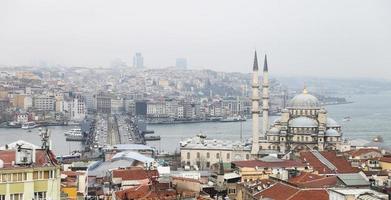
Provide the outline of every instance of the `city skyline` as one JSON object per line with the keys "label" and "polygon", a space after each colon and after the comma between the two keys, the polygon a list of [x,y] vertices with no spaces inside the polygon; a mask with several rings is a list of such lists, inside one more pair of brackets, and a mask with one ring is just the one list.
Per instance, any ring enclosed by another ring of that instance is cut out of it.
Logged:
{"label": "city skyline", "polygon": [[246,1],[242,2],[209,2],[205,8],[205,3],[192,1],[185,3],[178,1],[153,2],[156,8],[150,8],[148,3],[119,1],[114,4],[109,4],[102,1],[86,2],[49,2],[7,1],[1,3],[0,27],[4,30],[0,33],[0,65],[37,65],[43,63],[50,65],[79,66],[108,66],[117,59],[123,60],[131,67],[133,54],[140,51],[145,59],[145,66],[151,68],[160,68],[175,65],[175,59],[181,56],[191,60],[190,67],[194,69],[208,69],[231,72],[247,72],[252,60],[250,56],[254,48],[261,54],[267,53],[274,68],[273,75],[339,77],[346,78],[362,77],[381,78],[389,79],[391,72],[389,68],[391,61],[387,54],[390,50],[391,39],[387,36],[391,35],[390,14],[387,10],[391,5],[388,1],[365,2],[361,1],[329,2],[314,3],[309,1],[289,2]]}

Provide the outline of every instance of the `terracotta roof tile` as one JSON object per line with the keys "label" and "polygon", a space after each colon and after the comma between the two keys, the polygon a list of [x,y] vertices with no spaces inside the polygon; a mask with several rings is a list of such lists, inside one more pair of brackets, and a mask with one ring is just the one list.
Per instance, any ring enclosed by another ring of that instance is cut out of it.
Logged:
{"label": "terracotta roof tile", "polygon": [[[46,153],[45,150],[40,149],[36,149],[35,152],[35,161],[32,166],[39,167],[44,166],[49,164],[50,165],[57,164],[57,160],[56,160],[54,155],[50,150],[49,153]],[[16,158],[16,150],[4,150],[0,151],[0,158],[3,162],[4,163],[3,167],[6,168],[12,168],[17,167],[12,165]],[[28,166],[18,166],[21,167],[30,167]]]}
{"label": "terracotta roof tile", "polygon": [[294,183],[299,183],[315,180],[323,178],[324,177],[316,174],[305,172],[301,172],[301,174],[297,176],[293,177],[289,179],[289,182]]}
{"label": "terracotta roof tile", "polygon": [[138,167],[134,167],[134,168],[123,169],[115,170],[112,171],[112,177],[115,178],[122,178],[122,180],[141,180],[146,179],[149,177],[158,177],[159,175],[157,170],[150,170],[148,171]]}
{"label": "terracotta roof tile", "polygon": [[156,199],[175,200],[176,198],[176,191],[171,189],[168,190],[152,191],[150,186],[146,186],[144,185],[145,186],[134,187],[136,188],[131,188],[115,192],[116,197],[120,200],[137,199]]}
{"label": "terracotta roof tile", "polygon": [[328,192],[324,189],[318,189],[320,190],[314,189],[310,189],[312,190],[301,190],[288,199],[286,200],[308,200],[312,199],[321,200],[329,200],[329,196]]}
{"label": "terracotta roof tile", "polygon": [[285,200],[287,199],[299,191],[299,189],[289,185],[280,183],[276,183],[276,184],[256,194],[257,199],[258,198],[262,197],[263,198],[270,198],[274,200]]}
{"label": "terracotta roof tile", "polygon": [[315,174],[304,172],[303,172],[298,176],[294,177],[288,180],[288,182],[301,188],[326,188],[331,186],[335,186],[337,183],[337,177],[335,176],[322,176]]}
{"label": "terracotta roof tile", "polygon": [[383,157],[379,158],[379,161],[390,163],[391,163],[391,157]]}
{"label": "terracotta roof tile", "polygon": [[[352,167],[345,157],[336,155],[336,152],[332,151],[324,151],[319,153],[324,157],[336,167],[338,173],[355,173],[359,171],[357,168]],[[300,152],[300,158],[305,162],[309,163],[309,165],[313,167],[315,171],[316,171],[320,174],[332,174],[337,173],[330,169],[314,156],[311,152],[307,151],[308,152]]]}
{"label": "terracotta roof tile", "polygon": [[353,157],[362,156],[360,155],[366,154],[372,152],[380,153],[381,155],[381,151],[377,149],[366,148],[362,148],[362,149],[353,150],[348,152],[348,154],[352,156]]}
{"label": "terracotta roof tile", "polygon": [[267,162],[259,160],[246,160],[244,161],[234,161],[235,166],[240,167],[250,167],[254,168],[257,167],[271,167],[269,168],[278,167],[298,167],[305,166],[305,164],[299,161],[291,160],[286,160],[274,162]]}

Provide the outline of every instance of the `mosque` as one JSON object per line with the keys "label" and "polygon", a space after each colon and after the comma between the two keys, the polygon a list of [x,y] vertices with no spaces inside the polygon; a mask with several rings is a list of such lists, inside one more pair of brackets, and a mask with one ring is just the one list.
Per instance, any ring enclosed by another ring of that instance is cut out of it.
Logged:
{"label": "mosque", "polygon": [[[265,54],[264,63],[262,85],[262,98],[260,98],[259,92],[260,88],[259,84],[258,63],[257,54],[255,51],[252,79],[252,140],[247,142],[210,139],[203,135],[200,135],[180,142],[181,162],[184,167],[196,166],[200,169],[206,169],[219,162],[229,162],[259,158],[272,154],[276,154],[282,157],[287,153],[291,152],[295,153],[308,150],[332,150],[339,149],[342,137],[341,126],[334,120],[327,116],[327,111],[321,105],[318,99],[309,93],[305,88],[302,93],[297,95],[291,100],[286,108],[282,110],[281,117],[276,120],[270,125],[269,122],[269,82],[267,58]],[[262,121],[263,125],[261,131],[259,123],[261,111],[262,109]],[[260,110],[260,100],[262,100],[262,106]]]}
{"label": "mosque", "polygon": [[258,107],[260,99],[258,93],[259,89],[258,78],[258,65],[257,56],[255,52],[253,71],[253,75],[252,86],[253,90],[252,97],[253,104],[252,111],[253,124],[252,145],[251,154],[258,155],[262,151],[275,151],[280,153],[295,152],[306,150],[336,150],[342,142],[342,136],[341,127],[336,121],[331,118],[327,117],[327,111],[321,105],[318,99],[312,95],[304,88],[303,92],[297,95],[289,101],[288,106],[282,111],[281,116],[270,125],[269,122],[269,83],[267,57],[265,57],[263,72],[262,97],[262,110],[263,126],[261,134],[258,127],[260,111]]}

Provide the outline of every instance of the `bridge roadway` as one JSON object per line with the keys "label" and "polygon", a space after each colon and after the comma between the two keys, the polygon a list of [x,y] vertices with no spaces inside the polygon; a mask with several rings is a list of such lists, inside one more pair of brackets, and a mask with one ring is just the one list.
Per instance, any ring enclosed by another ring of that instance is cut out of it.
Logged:
{"label": "bridge roadway", "polygon": [[144,137],[139,130],[135,122],[126,115],[98,115],[97,117],[96,124],[94,142],[92,142],[98,146],[95,147],[99,147],[112,146],[118,144],[136,143],[141,144],[145,143]]}

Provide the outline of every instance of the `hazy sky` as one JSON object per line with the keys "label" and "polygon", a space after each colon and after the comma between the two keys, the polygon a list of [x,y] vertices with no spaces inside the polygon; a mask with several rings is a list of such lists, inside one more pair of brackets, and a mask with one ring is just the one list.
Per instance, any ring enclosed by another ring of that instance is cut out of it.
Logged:
{"label": "hazy sky", "polygon": [[234,71],[247,72],[251,70],[253,51],[256,48],[260,54],[268,53],[270,73],[278,75],[314,75],[323,76],[391,78],[391,0],[288,0],[284,1],[272,0],[267,1],[261,0],[131,0],[64,0],[60,1],[50,0],[0,0],[0,65],[26,65],[37,64],[43,61],[52,64],[79,66],[109,66],[114,59],[121,59],[131,65],[134,52],[142,52],[145,64],[150,67],[162,67],[174,65],[176,57],[186,57],[193,68],[208,68],[220,71]]}

